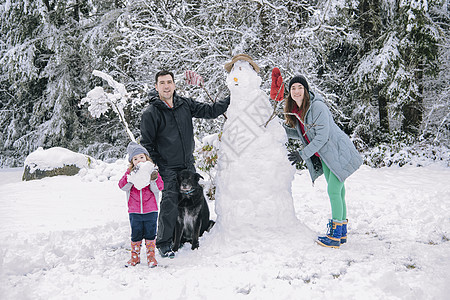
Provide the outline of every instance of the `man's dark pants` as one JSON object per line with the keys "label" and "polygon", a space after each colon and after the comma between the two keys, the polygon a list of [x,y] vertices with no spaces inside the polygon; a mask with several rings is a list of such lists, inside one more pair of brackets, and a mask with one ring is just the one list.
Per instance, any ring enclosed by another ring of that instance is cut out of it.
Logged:
{"label": "man's dark pants", "polygon": [[178,214],[178,202],[179,190],[177,180],[177,175],[179,171],[186,169],[195,172],[195,168],[193,164],[186,168],[168,168],[160,169],[159,171],[164,183],[164,189],[162,192],[162,197],[160,205],[160,209],[158,223],[158,229],[156,243],[157,248],[165,247],[167,246],[171,247],[174,230]]}

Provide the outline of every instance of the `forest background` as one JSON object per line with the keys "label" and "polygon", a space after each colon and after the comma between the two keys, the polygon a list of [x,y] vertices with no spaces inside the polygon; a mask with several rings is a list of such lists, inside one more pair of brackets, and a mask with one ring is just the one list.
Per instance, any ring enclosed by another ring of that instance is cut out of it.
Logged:
{"label": "forest background", "polygon": [[[123,157],[129,139],[123,125],[112,110],[98,118],[92,117],[81,101],[96,85],[108,90],[108,84],[91,73],[98,69],[124,84],[129,93],[125,110],[125,117],[134,135],[139,138],[139,124],[142,111],[148,104],[147,94],[153,89],[155,73],[162,69],[172,70],[176,75],[177,92],[208,103],[208,95],[200,88],[187,85],[184,80],[184,70],[193,70],[205,77],[205,91],[218,100],[228,95],[223,65],[238,53],[247,53],[261,66],[262,88],[269,92],[272,68],[278,67],[287,82],[294,74],[305,74],[313,89],[323,95],[340,127],[350,135],[370,166],[402,165],[410,162],[415,155],[448,162],[449,149],[449,108],[450,56],[448,0],[442,0],[252,0],[184,0],[180,1],[106,0],[2,0],[0,6],[0,167],[22,167],[26,156],[39,147],[63,147],[106,161]],[[220,132],[225,119],[220,117],[215,120],[194,119],[196,135],[199,139],[209,134]]]}

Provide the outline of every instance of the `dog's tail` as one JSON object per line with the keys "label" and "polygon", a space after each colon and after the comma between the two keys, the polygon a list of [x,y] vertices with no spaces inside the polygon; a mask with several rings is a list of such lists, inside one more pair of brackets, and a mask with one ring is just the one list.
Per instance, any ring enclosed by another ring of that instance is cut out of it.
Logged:
{"label": "dog's tail", "polygon": [[211,220],[209,220],[208,226],[206,230],[208,233],[215,224],[215,221]]}

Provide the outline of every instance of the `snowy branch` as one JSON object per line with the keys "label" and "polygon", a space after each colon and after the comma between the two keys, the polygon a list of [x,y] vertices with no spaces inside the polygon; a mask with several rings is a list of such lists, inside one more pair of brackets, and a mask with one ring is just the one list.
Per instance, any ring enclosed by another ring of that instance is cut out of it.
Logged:
{"label": "snowy branch", "polygon": [[93,74],[107,81],[109,85],[113,88],[113,93],[106,93],[102,87],[96,87],[88,93],[86,97],[81,100],[80,106],[86,103],[89,105],[88,110],[94,118],[97,118],[111,109],[118,115],[120,120],[125,127],[127,133],[132,141],[137,141],[129,128],[127,121],[125,119],[123,108],[126,106],[129,95],[124,85],[115,81],[110,75],[94,69]]}

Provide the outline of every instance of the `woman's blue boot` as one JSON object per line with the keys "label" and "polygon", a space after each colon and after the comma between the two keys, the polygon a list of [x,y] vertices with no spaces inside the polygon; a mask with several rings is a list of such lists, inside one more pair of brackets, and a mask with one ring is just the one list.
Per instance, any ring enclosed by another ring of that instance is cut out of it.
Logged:
{"label": "woman's blue boot", "polygon": [[342,229],[341,240],[341,244],[343,244],[347,242],[347,229],[348,219],[342,221]]}
{"label": "woman's blue boot", "polygon": [[340,221],[330,220],[329,224],[328,225],[328,232],[326,236],[322,237],[318,237],[317,243],[322,246],[326,247],[335,248],[339,248],[341,243],[342,229],[342,225],[343,225],[342,221]]}

